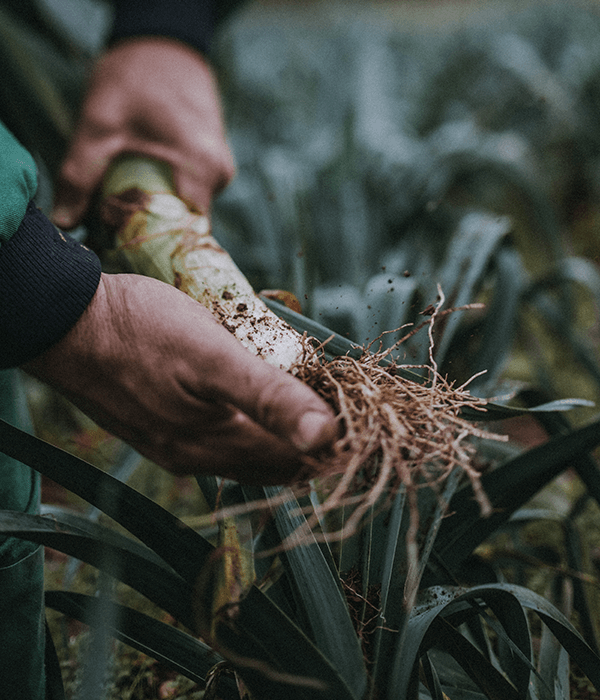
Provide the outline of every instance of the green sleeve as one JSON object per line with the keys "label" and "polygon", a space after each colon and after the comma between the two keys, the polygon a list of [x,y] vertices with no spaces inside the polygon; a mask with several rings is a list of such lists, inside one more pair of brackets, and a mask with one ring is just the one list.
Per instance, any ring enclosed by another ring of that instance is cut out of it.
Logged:
{"label": "green sleeve", "polygon": [[37,189],[37,168],[31,155],[0,122],[0,246],[11,238],[19,227],[25,215],[29,203]]}

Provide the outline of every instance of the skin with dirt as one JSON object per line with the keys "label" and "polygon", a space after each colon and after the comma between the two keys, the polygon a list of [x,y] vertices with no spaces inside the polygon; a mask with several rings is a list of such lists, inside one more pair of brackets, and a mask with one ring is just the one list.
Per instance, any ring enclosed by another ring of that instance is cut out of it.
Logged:
{"label": "skin with dirt", "polygon": [[117,265],[131,271],[155,277],[178,288],[204,305],[245,347],[271,364],[289,370],[303,354],[304,344],[302,337],[271,311],[257,295],[228,254],[211,235],[208,218],[200,212],[189,210],[182,202],[172,195],[160,193],[151,194],[133,188],[119,194],[107,197],[102,205],[101,216],[116,238],[116,249],[110,254]]}

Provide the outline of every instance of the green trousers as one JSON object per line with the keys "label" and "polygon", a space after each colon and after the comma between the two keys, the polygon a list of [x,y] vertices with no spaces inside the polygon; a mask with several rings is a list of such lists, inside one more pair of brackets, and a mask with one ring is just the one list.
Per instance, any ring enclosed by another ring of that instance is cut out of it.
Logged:
{"label": "green trousers", "polygon": [[[0,538],[0,683],[4,697],[40,699],[44,697],[44,640],[45,636],[43,612],[43,547],[20,538]],[[39,475],[0,452],[0,509],[23,512],[36,512],[39,501]],[[0,371],[0,417],[14,425],[26,427],[27,418],[22,414],[23,401],[20,392],[17,371]]]}

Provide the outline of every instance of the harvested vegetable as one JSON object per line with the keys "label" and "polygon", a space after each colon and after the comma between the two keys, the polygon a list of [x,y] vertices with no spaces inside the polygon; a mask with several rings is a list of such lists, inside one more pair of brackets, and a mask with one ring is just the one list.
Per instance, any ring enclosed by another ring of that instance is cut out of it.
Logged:
{"label": "harvested vegetable", "polygon": [[[473,397],[464,385],[455,388],[440,375],[433,357],[433,328],[444,301],[441,289],[436,306],[429,307],[423,326],[429,327],[430,363],[419,368],[427,376],[411,379],[391,355],[401,342],[387,351],[371,352],[372,343],[358,360],[346,355],[327,360],[324,346],[295,331],[264,304],[225,250],[211,236],[208,216],[187,206],[174,195],[167,167],[145,159],[131,158],[116,163],[106,181],[101,216],[115,234],[115,250],[109,255],[116,268],[152,276],[173,285],[204,304],[243,345],[269,362],[289,371],[313,388],[336,409],[345,430],[330,454],[317,456],[321,472],[320,486],[325,497],[310,525],[316,525],[320,516],[343,505],[353,511],[342,532],[327,537],[348,535],[357,529],[372,506],[386,507],[401,487],[406,490],[414,516],[409,537],[414,541],[417,529],[416,489],[424,485],[435,488],[456,467],[470,478],[484,514],[490,507],[479,485],[479,473],[472,465],[473,450],[468,440],[473,437],[491,436],[460,416],[465,404],[484,411],[485,401]],[[299,483],[295,489],[297,493],[308,487]]]}

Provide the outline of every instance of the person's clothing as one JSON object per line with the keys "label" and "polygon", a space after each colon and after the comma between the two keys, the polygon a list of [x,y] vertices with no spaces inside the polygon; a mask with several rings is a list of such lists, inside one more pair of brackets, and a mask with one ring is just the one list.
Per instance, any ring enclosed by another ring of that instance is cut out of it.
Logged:
{"label": "person's clothing", "polygon": [[109,43],[113,43],[121,39],[137,36],[169,36],[189,44],[205,54],[209,51],[210,43],[216,23],[216,2],[199,2],[195,0],[175,0],[169,3],[162,0],[117,0],[114,4],[114,16]]}
{"label": "person's clothing", "polygon": [[37,546],[12,564],[0,568],[0,638],[2,645],[2,657],[0,661],[0,675],[3,697],[33,700],[42,700],[46,697],[45,688],[45,625],[43,612],[44,608],[44,547]]}
{"label": "person's clothing", "polygon": [[56,229],[31,201],[36,189],[35,165],[30,155],[5,128],[0,125],[0,197],[0,287],[0,336],[3,340],[0,346],[0,368],[16,367],[32,359],[62,338],[80,317],[94,295],[99,282],[101,269],[97,256],[85,247]]}
{"label": "person's clothing", "polygon": [[34,196],[37,189],[37,170],[35,162],[31,156],[12,136],[4,127],[0,125],[0,171],[3,175],[0,179],[0,245],[7,242],[19,227],[25,215],[28,204]]}
{"label": "person's clothing", "polygon": [[173,0],[169,3],[162,0],[115,0],[112,30],[109,39],[109,43],[132,36],[169,36],[189,44],[205,54],[209,52],[211,41],[217,27],[236,6],[240,4],[240,0]]}
{"label": "person's clothing", "polygon": [[[96,290],[100,268],[97,259],[67,236],[60,233],[32,203],[38,189],[38,166],[30,152],[0,122],[0,368],[16,367],[56,342],[77,320]],[[54,104],[57,93],[46,79],[48,70],[63,64],[62,46],[52,54],[41,50],[47,46],[37,40],[44,30],[34,4],[25,0],[22,4],[0,3],[0,98],[0,120],[17,128],[30,150],[49,156],[65,147],[66,134],[60,139],[61,127],[49,106]],[[16,537],[0,537],[0,684],[6,697],[40,700],[45,697],[43,572],[44,548],[36,544]],[[0,444],[0,510],[35,513],[39,509],[40,479],[38,474],[2,453]],[[23,429],[30,429],[17,369],[0,370],[0,418]],[[41,83],[45,85],[40,104],[36,101]],[[53,45],[52,35],[46,37],[47,45]]]}
{"label": "person's clothing", "polygon": [[[94,294],[100,278],[100,262],[86,247],[55,228],[34,202],[44,198],[38,191],[37,163],[52,177],[60,163],[71,132],[87,67],[93,56],[88,47],[78,45],[57,24],[55,11],[60,0],[0,1],[0,231],[0,417],[16,426],[30,429],[20,410],[18,373],[13,368],[36,356],[62,338],[80,317]],[[19,538],[0,538],[0,684],[5,697],[41,700],[45,697],[44,664],[43,548]],[[225,0],[113,0],[114,21],[106,39],[109,43],[136,36],[163,35],[183,41],[203,52],[208,52],[212,31],[234,2]],[[39,476],[2,453],[0,444],[0,509],[35,513],[39,506]]]}
{"label": "person's clothing", "polygon": [[[18,538],[11,537],[0,540],[0,680],[3,697],[37,700],[44,698],[45,680],[44,666],[45,644],[43,606],[43,572],[44,548],[34,543]],[[0,453],[0,509],[32,513],[37,511],[39,504],[40,480],[38,474]],[[15,425],[28,428],[24,407],[24,399],[15,369],[0,372],[0,418]]]}

